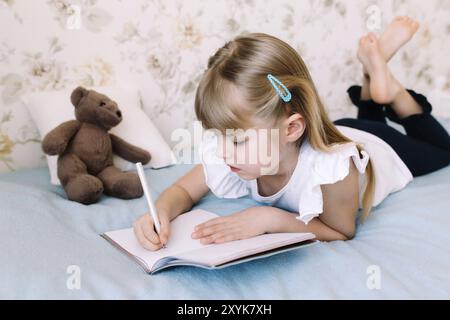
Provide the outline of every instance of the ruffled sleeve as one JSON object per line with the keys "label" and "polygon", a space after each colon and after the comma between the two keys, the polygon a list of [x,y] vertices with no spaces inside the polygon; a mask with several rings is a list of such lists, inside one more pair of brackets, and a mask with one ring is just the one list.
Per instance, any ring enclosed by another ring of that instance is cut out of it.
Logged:
{"label": "ruffled sleeve", "polygon": [[203,171],[206,179],[206,183],[213,194],[220,198],[226,198],[233,199],[242,197],[248,195],[249,191],[247,187],[247,182],[239,177],[236,173],[232,172],[228,165],[227,165],[223,159],[217,156],[217,135],[211,134],[206,134],[199,147],[199,157],[200,161],[203,166]]}
{"label": "ruffled sleeve", "polygon": [[342,180],[349,174],[350,163],[349,160],[352,159],[360,174],[364,174],[369,158],[368,153],[364,150],[361,151],[361,159],[358,150],[354,142],[350,142],[343,145],[337,146],[335,152],[329,153],[316,151],[311,164],[312,169],[309,178],[301,195],[299,202],[299,214],[296,218],[302,221],[306,224],[323,212],[323,199],[320,185],[327,184],[332,184]]}

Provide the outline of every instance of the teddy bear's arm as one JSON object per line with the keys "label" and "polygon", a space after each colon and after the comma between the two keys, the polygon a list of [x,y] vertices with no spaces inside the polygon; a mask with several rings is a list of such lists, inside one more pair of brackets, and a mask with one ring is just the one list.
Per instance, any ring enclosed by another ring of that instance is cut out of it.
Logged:
{"label": "teddy bear's arm", "polygon": [[145,150],[131,144],[113,134],[110,134],[111,140],[112,142],[113,152],[128,161],[136,163],[136,162],[140,162],[143,164],[147,164],[151,160],[151,156],[149,152]]}
{"label": "teddy bear's arm", "polygon": [[81,126],[81,122],[77,120],[71,120],[61,124],[49,132],[44,138],[42,142],[42,148],[45,153],[49,155],[61,155],[65,150],[68,144],[71,139],[78,131]]}

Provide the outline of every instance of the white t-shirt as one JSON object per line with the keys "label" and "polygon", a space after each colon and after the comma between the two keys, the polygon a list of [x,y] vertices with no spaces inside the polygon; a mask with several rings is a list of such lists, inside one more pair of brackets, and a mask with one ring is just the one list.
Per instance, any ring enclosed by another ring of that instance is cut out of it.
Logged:
{"label": "white t-shirt", "polygon": [[[365,170],[370,157],[372,163],[375,179],[375,190],[373,206],[376,206],[390,194],[403,188],[413,179],[411,172],[393,149],[385,141],[370,133],[360,130],[343,126],[336,126],[338,130],[353,141],[335,147],[334,151],[328,153],[313,149],[308,139],[305,139],[301,146],[296,167],[289,181],[277,192],[270,196],[261,196],[258,192],[257,179],[246,180],[239,177],[237,173],[231,171],[223,159],[217,156],[217,135],[206,135],[199,148],[199,154],[207,184],[213,194],[220,198],[234,199],[249,195],[256,201],[300,214],[296,218],[306,223],[323,212],[323,200],[320,185],[325,184],[332,184],[345,178],[349,172],[349,159],[351,158],[359,172],[359,208],[362,208],[362,197],[366,181]],[[354,142],[362,143],[365,149],[361,151],[362,159]]]}

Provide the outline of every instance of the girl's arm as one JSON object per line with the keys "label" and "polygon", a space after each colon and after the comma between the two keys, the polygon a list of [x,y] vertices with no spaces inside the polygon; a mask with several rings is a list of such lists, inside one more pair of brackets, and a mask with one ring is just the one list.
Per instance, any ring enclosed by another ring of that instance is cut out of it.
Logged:
{"label": "girl's arm", "polygon": [[322,241],[345,240],[352,239],[356,231],[355,220],[358,209],[359,186],[358,182],[359,172],[351,160],[351,164],[348,176],[333,184],[321,185],[324,200],[323,211],[319,218],[314,218],[307,224],[297,219],[295,214],[276,207],[266,206],[251,207],[224,217],[214,218],[197,226],[192,236],[195,240],[199,237],[202,243],[220,243],[240,239],[244,239],[266,233],[310,232],[316,235],[317,239]]}
{"label": "girl's arm", "polygon": [[295,215],[281,209],[275,210],[269,210],[268,216],[271,221],[269,225],[275,230],[269,232],[311,232],[315,234],[318,240],[326,241],[339,240],[348,240],[354,237],[355,231],[355,221],[358,210],[359,185],[358,183],[359,173],[353,161],[349,161],[349,173],[344,179],[333,184],[321,185],[324,202],[323,207],[323,212],[319,218],[315,218],[306,225],[301,221],[295,218]]}
{"label": "girl's arm", "polygon": [[313,219],[307,224],[297,219],[295,214],[292,213],[279,208],[266,206],[268,207],[261,207],[267,220],[266,224],[268,227],[267,233],[279,233],[310,232],[316,235],[316,239],[322,241],[348,240],[349,238],[328,226],[318,218]]}
{"label": "girl's arm", "polygon": [[171,186],[163,191],[159,196],[155,203],[156,208],[169,215],[170,220],[172,220],[180,214],[189,210],[204,196],[209,192],[209,188],[206,184],[202,165],[198,164],[185,175],[180,178]]}
{"label": "girl's arm", "polygon": [[295,214],[276,207],[268,206],[256,206],[239,211],[227,216],[217,217],[196,226],[191,237],[194,239],[200,239],[201,243],[205,244],[214,243],[221,243],[236,240],[245,239],[266,233],[283,233],[310,232],[316,235],[316,239],[323,241],[344,240],[348,240],[348,237],[330,227],[317,218],[310,221],[307,225],[297,219]]}
{"label": "girl's arm", "polygon": [[187,211],[206,194],[209,190],[206,184],[202,165],[196,165],[195,167],[160,194],[155,203],[156,210],[162,227],[159,236],[154,229],[154,224],[150,214],[146,213],[137,219],[133,224],[134,232],[140,244],[145,248],[152,251],[160,249],[168,241],[170,233],[170,221],[182,213]]}

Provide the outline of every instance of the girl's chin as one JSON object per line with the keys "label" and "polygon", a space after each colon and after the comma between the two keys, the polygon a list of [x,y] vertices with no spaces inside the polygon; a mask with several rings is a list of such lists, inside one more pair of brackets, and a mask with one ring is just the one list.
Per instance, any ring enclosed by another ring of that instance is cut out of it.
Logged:
{"label": "girl's chin", "polygon": [[245,180],[251,180],[256,178],[258,177],[252,174],[249,174],[241,170],[241,171],[235,173],[239,176],[239,177]]}

